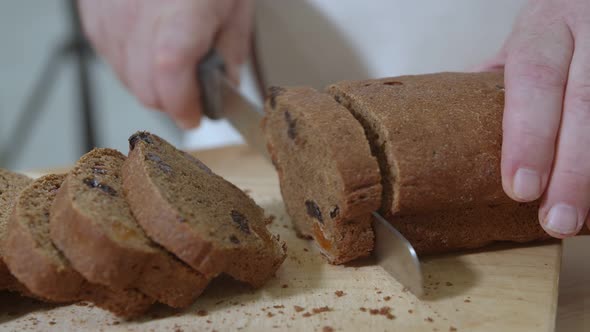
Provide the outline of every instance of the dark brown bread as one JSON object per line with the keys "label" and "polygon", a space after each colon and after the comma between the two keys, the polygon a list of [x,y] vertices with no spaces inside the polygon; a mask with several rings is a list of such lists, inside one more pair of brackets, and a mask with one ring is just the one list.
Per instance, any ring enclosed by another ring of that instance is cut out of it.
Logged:
{"label": "dark brown bread", "polygon": [[130,154],[123,168],[123,181],[126,197],[138,221],[152,239],[172,252],[192,267],[209,277],[213,277],[224,272],[257,288],[272,277],[285,258],[285,246],[265,229],[268,221],[260,207],[238,188],[216,175],[197,159],[177,149],[157,136],[146,132],[138,132],[130,137]]}
{"label": "dark brown bread", "polygon": [[328,88],[339,102],[347,107],[363,125],[372,138],[372,143],[382,160],[382,173],[390,185],[384,187],[385,198],[383,203],[384,211],[408,215],[430,211],[452,210],[469,206],[480,206],[490,203],[497,204],[510,201],[502,190],[500,172],[500,157],[503,107],[504,103],[503,75],[498,73],[440,73],[362,81],[340,82]]}
{"label": "dark brown bread", "polygon": [[381,212],[423,253],[431,253],[483,246],[494,241],[529,241],[547,238],[537,221],[536,204],[520,204],[510,200],[501,189],[500,158],[502,135],[502,116],[504,101],[503,75],[498,73],[440,73],[435,74],[389,78],[375,80],[342,82],[332,85],[328,90],[336,100],[349,109],[364,126],[379,160],[384,181],[384,197]]}
{"label": "dark brown bread", "polygon": [[3,245],[2,244],[5,237],[6,227],[11,210],[21,190],[29,184],[32,180],[27,177],[4,169],[0,169],[0,290],[23,291],[27,292],[23,285],[18,282],[9,271],[4,261]]}
{"label": "dark brown bread", "polygon": [[191,304],[207,285],[208,279],[190,268],[150,241],[137,223],[123,195],[121,179],[121,169],[126,157],[117,151],[109,149],[95,149],[82,157],[68,175],[59,191],[51,211],[50,222],[50,232],[52,240],[68,259],[74,268],[91,282],[119,290],[133,287],[163,303],[176,307],[185,307]]}
{"label": "dark brown bread", "polygon": [[52,243],[49,234],[49,212],[57,192],[66,175],[48,175],[34,181],[22,190],[14,206],[9,220],[4,243],[5,260],[10,270],[32,293],[41,298],[56,302],[89,301],[118,315],[126,317],[134,317],[146,311],[154,301],[136,290],[113,291],[104,286],[90,284],[79,273],[74,270],[63,255]]}
{"label": "dark brown bread", "polygon": [[266,135],[268,148],[279,176],[281,188],[287,211],[300,234],[313,238],[323,254],[331,263],[340,264],[369,254],[373,247],[373,236],[370,213],[379,208],[381,201],[381,179],[376,158],[371,155],[370,147],[362,127],[349,112],[329,95],[310,88],[281,88],[275,87],[270,89],[271,97],[265,105],[266,116],[263,127]]}
{"label": "dark brown bread", "polygon": [[389,221],[409,240],[419,255],[427,255],[467,249],[479,248],[497,242],[512,242],[523,243],[549,239],[550,237],[540,226],[536,218],[538,206],[537,204],[512,203],[498,206],[494,205],[444,211],[437,213],[409,216],[400,216],[388,217]]}

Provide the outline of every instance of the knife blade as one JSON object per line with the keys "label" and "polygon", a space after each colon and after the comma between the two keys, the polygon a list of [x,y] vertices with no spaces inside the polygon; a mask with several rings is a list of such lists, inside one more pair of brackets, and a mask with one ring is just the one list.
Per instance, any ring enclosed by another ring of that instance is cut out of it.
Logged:
{"label": "knife blade", "polygon": [[[223,60],[215,50],[211,50],[198,67],[198,78],[201,88],[201,98],[203,105],[203,113],[211,119],[227,119],[232,126],[240,133],[248,145],[260,152],[266,159],[270,160],[266,147],[266,141],[262,133],[261,124],[264,116],[263,111],[242,96],[235,86],[226,78]],[[373,212],[373,225],[376,236],[375,247],[373,253],[381,267],[401,284],[417,296],[424,294],[423,279],[420,262],[414,249],[406,238],[377,212]]]}

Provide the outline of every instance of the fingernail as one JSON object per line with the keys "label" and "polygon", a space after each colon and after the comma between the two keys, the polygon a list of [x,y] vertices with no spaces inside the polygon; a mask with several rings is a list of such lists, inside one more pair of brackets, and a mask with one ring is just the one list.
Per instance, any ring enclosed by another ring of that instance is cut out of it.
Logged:
{"label": "fingernail", "polygon": [[540,175],[536,171],[529,169],[523,168],[519,168],[515,174],[513,182],[513,193],[517,198],[525,201],[529,201],[537,199],[541,194],[541,179]]}
{"label": "fingernail", "polygon": [[573,233],[577,230],[578,222],[578,214],[577,209],[571,206],[564,204],[555,204],[550,210],[547,216],[545,227],[549,230],[559,234],[568,235]]}

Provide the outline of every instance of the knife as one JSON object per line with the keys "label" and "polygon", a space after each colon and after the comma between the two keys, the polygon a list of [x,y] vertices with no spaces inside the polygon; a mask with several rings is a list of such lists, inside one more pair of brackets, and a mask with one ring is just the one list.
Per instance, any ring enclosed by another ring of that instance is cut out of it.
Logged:
{"label": "knife", "polygon": [[[201,97],[204,115],[213,120],[226,119],[241,135],[248,144],[262,154],[270,162],[270,157],[266,148],[266,141],[262,133],[261,125],[264,115],[262,110],[242,96],[235,86],[226,78],[224,61],[215,50],[211,50],[204,58],[198,66],[197,74],[201,89]],[[414,249],[406,238],[377,212],[373,212],[373,224],[376,236],[374,254],[380,266],[406,288],[417,296],[422,296],[424,292],[423,279],[420,262]]]}

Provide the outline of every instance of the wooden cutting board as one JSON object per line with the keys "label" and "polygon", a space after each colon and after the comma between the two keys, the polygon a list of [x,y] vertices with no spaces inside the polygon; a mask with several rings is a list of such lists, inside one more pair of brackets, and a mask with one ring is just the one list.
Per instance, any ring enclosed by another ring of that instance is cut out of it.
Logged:
{"label": "wooden cutting board", "polygon": [[126,322],[90,305],[49,306],[11,295],[2,295],[0,307],[0,329],[19,331],[33,330],[154,331],[222,331],[227,330],[258,331],[472,331],[553,331],[556,311],[558,278],[560,266],[561,245],[557,243],[519,247],[503,245],[494,246],[486,250],[424,259],[423,264],[427,285],[427,295],[422,299],[418,299],[408,292],[370,258],[345,266],[333,266],[326,263],[319,255],[312,242],[297,238],[284,211],[276,175],[272,166],[244,147],[232,147],[195,153],[213,170],[247,191],[268,213],[276,216],[270,228],[288,243],[288,257],[275,278],[262,288],[255,291],[226,278],[214,281],[200,299],[189,309],[180,312],[158,306],[144,318],[133,322]]}

